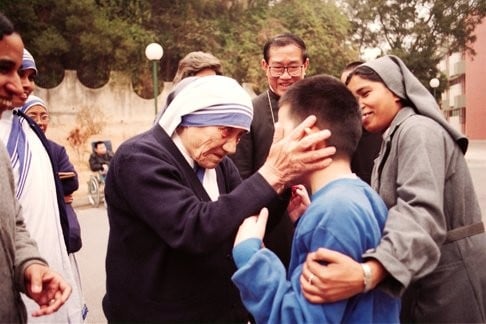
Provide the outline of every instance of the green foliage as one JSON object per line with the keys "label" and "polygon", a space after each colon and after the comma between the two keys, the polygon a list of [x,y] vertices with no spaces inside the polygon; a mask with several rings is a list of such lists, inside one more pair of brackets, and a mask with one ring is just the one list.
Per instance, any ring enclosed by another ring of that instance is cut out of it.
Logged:
{"label": "green foliage", "polygon": [[346,0],[345,8],[352,20],[355,36],[354,40],[362,49],[366,47],[380,47],[383,52],[399,55],[424,84],[428,86],[428,80],[438,75],[437,66],[443,56],[449,53],[461,51],[471,54],[475,54],[471,44],[475,41],[474,29],[486,14],[486,0],[441,0],[437,1],[429,0]]}
{"label": "green foliage", "polygon": [[338,77],[345,65],[351,61],[358,59],[358,53],[348,41],[351,35],[351,26],[347,18],[335,5],[333,1],[324,1],[326,0],[315,1],[283,0],[273,7],[273,11],[270,16],[274,19],[280,19],[284,28],[288,31],[298,35],[306,42],[310,59],[310,67],[308,71],[309,74],[325,73],[333,75]]}
{"label": "green foliage", "polygon": [[348,62],[359,59],[359,50],[368,47],[380,47],[384,53],[392,53],[401,57],[425,84],[437,74],[436,66],[443,54],[463,50],[474,55],[471,45],[475,41],[474,28],[486,14],[486,0],[343,0],[339,1],[323,0],[73,0],[1,0],[0,10],[10,17],[23,37],[25,45],[35,57],[40,73],[38,83],[44,87],[53,87],[62,80],[64,69],[75,69],[84,84],[91,87],[99,87],[105,83],[111,70],[124,71],[132,76],[135,89],[146,97],[151,96],[151,64],[144,56],[145,46],[151,42],[158,42],[164,47],[164,55],[160,63],[159,76],[161,80],[171,81],[177,69],[178,61],[189,52],[200,50],[210,52],[221,59],[225,74],[243,82],[252,82],[257,93],[267,87],[264,74],[260,66],[263,45],[268,38],[283,32],[292,32],[303,38],[307,45],[310,58],[309,74],[326,73],[338,76],[341,70]]}
{"label": "green foliage", "polygon": [[53,87],[62,80],[63,69],[77,69],[80,80],[89,87],[99,87],[105,83],[112,69],[128,72],[135,82],[134,87],[141,93],[152,93],[151,84],[150,64],[144,54],[145,46],[151,42],[158,42],[164,47],[164,55],[160,63],[159,76],[161,80],[171,81],[176,71],[179,60],[189,52],[200,50],[210,52],[221,59],[225,73],[241,82],[252,82],[258,92],[267,86],[260,66],[263,45],[267,39],[281,32],[291,32],[300,36],[306,41],[311,59],[309,74],[322,73],[339,74],[342,67],[349,61],[358,57],[350,42],[351,25],[332,1],[318,0],[285,0],[279,1],[259,0],[83,0],[58,2],[54,0],[3,0],[0,9],[10,17],[15,17],[14,21],[27,47],[35,57],[40,73],[38,83],[43,87]]}

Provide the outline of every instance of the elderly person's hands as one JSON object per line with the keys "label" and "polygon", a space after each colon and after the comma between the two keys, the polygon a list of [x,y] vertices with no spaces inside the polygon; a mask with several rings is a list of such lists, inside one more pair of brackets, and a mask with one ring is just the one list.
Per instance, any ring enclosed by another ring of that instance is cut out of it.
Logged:
{"label": "elderly person's hands", "polygon": [[331,136],[330,130],[323,130],[309,134],[306,131],[314,125],[316,121],[316,116],[309,116],[291,132],[287,136],[283,137],[283,131],[276,123],[275,128],[274,140],[265,163],[258,171],[269,183],[275,190],[279,193],[290,183],[304,173],[327,167],[331,163],[332,159],[330,158],[336,151],[335,147],[323,147],[322,143]]}
{"label": "elderly person's hands", "polygon": [[67,300],[71,293],[72,289],[68,283],[57,273],[53,271],[47,266],[43,264],[34,263],[27,267],[24,272],[24,278],[26,286],[26,294],[37,303],[41,307],[36,311],[31,314],[36,317],[50,314],[58,310]]}

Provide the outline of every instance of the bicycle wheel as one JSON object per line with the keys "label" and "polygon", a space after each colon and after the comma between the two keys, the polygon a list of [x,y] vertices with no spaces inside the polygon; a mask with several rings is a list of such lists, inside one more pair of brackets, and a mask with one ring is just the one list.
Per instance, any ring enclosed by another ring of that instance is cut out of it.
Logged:
{"label": "bicycle wheel", "polygon": [[88,184],[88,199],[90,203],[93,207],[98,207],[100,202],[100,193],[98,180],[93,176],[91,176],[87,184]]}

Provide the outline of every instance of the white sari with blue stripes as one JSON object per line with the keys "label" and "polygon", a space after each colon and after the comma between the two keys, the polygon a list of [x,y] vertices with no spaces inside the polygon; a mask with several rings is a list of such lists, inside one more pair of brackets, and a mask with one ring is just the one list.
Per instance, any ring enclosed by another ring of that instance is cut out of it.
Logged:
{"label": "white sari with blue stripes", "polygon": [[22,294],[23,300],[26,305],[29,317],[29,323],[52,323],[57,322],[70,323],[82,323],[81,314],[82,307],[80,289],[77,279],[77,269],[75,269],[71,259],[66,250],[61,226],[54,178],[50,159],[41,141],[23,118],[19,118],[10,111],[3,111],[0,120],[0,138],[7,147],[12,163],[16,185],[16,195],[22,207],[22,211],[26,226],[31,236],[37,243],[40,253],[46,260],[51,268],[58,272],[73,287],[73,292],[65,305],[57,312],[51,315],[35,318],[29,315],[32,311],[38,309],[38,305],[29,298]]}

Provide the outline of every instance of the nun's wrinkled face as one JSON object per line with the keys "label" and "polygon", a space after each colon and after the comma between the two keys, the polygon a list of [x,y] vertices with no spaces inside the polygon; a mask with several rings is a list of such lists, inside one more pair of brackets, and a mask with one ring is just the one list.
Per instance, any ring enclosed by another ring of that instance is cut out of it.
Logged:
{"label": "nun's wrinkled face", "polygon": [[242,129],[232,127],[218,126],[195,127],[191,126],[186,127],[182,126],[177,129],[179,135],[185,148],[192,159],[201,167],[209,169],[215,168],[222,160],[226,155],[235,153],[236,147],[242,136],[246,131]]}
{"label": "nun's wrinkled face", "polygon": [[401,107],[400,99],[381,82],[367,80],[358,75],[353,75],[347,86],[357,98],[361,110],[363,127],[369,132],[375,133],[378,132],[383,132],[388,128]]}
{"label": "nun's wrinkled face", "polygon": [[49,116],[47,111],[46,108],[41,105],[34,105],[27,110],[26,114],[36,122],[44,133],[46,132],[49,120]]}
{"label": "nun's wrinkled face", "polygon": [[5,35],[0,41],[0,115],[5,110],[14,108],[13,101],[14,97],[22,95],[22,88],[18,72],[21,65],[23,52],[23,43],[20,36],[16,33],[9,35]]}

